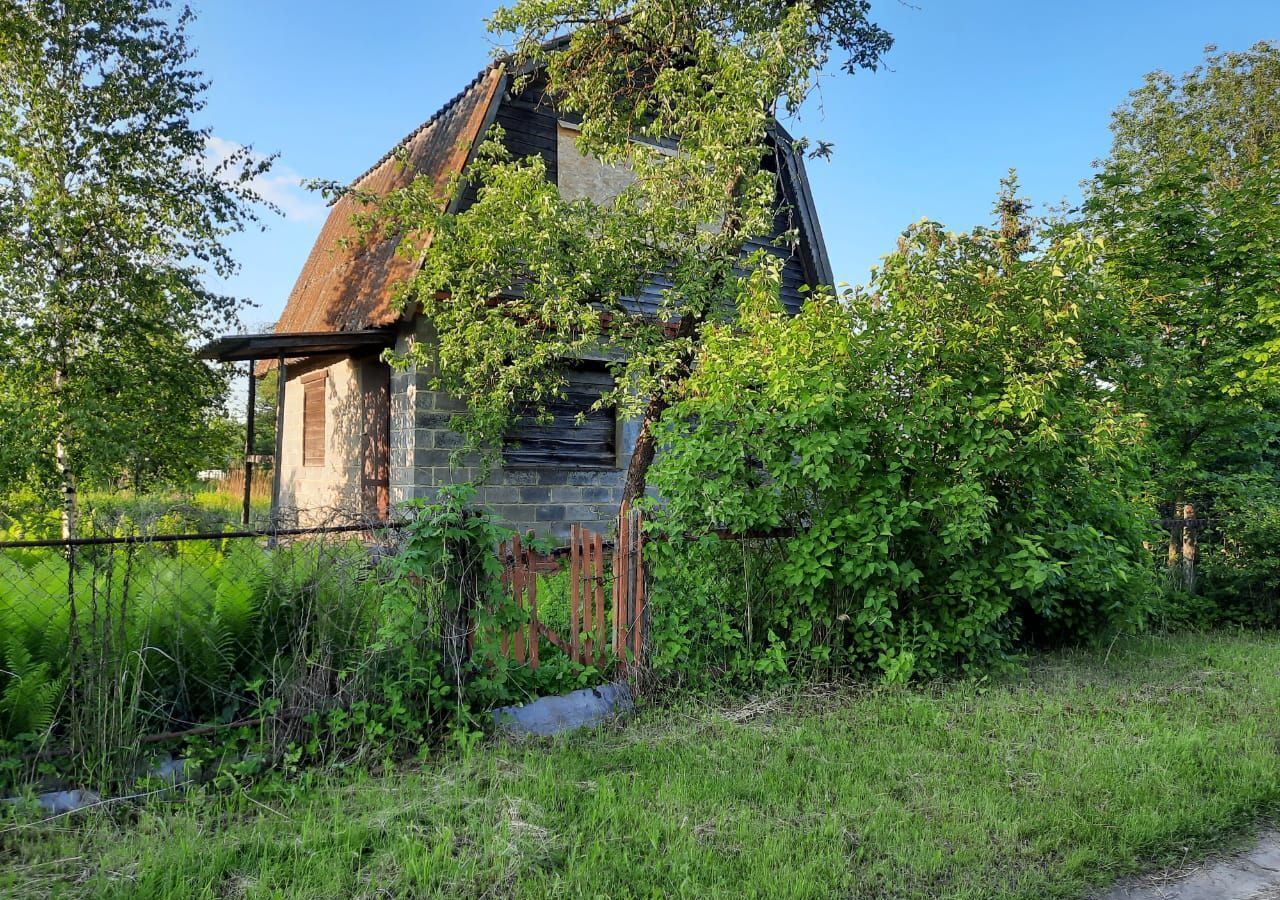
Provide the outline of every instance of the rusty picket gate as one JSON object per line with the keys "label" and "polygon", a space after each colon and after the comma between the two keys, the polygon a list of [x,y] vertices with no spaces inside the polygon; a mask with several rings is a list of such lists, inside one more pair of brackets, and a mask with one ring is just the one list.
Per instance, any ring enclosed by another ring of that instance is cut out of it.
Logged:
{"label": "rusty picket gate", "polygon": [[[643,668],[648,652],[648,614],[644,560],[643,511],[624,506],[619,515],[616,542],[606,542],[603,535],[573,524],[568,546],[540,554],[517,536],[497,549],[504,566],[502,580],[504,591],[526,615],[523,622],[499,640],[501,653],[519,663],[539,668],[543,640],[563,651],[576,665],[606,667],[611,658],[624,668]],[[568,636],[562,636],[547,625],[539,616],[538,576],[563,572],[568,559]],[[611,603],[606,613],[606,553],[611,554]]]}

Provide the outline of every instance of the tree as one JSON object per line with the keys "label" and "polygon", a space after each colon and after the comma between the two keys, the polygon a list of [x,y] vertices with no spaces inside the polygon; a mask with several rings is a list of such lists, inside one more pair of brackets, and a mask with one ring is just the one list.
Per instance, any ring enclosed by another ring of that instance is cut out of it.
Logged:
{"label": "tree", "polygon": [[[759,283],[738,301],[743,313],[734,325],[709,324],[699,365],[661,424],[662,451],[652,478],[664,501],[653,523],[669,540],[651,544],[660,585],[678,581],[653,608],[655,644],[664,648],[658,663],[709,671],[749,668],[749,676],[813,666],[878,670],[887,678],[933,677],[959,668],[978,673],[1026,643],[1075,643],[1140,619],[1154,587],[1149,555],[1142,547],[1150,516],[1141,504],[1141,416],[1121,410],[1092,372],[1082,348],[1082,308],[1102,290],[1094,246],[1075,233],[1044,239],[1010,181],[998,204],[998,226],[957,235],[928,220],[909,228],[866,290],[816,297],[794,318],[778,313]],[[750,545],[684,539],[723,528],[738,533],[790,531],[770,563],[744,570]],[[746,604],[725,603],[725,596],[743,596],[745,579],[750,582]]]}
{"label": "tree", "polygon": [[259,379],[255,394],[254,430],[252,438],[253,453],[262,456],[273,457],[275,452],[275,438],[277,419],[277,396],[279,368],[275,366]]}
{"label": "tree", "polygon": [[[628,500],[643,494],[655,449],[655,425],[693,366],[707,322],[730,315],[744,280],[769,263],[764,253],[742,260],[745,237],[769,233],[774,214],[775,178],[765,167],[768,137],[777,114],[799,109],[833,52],[841,53],[844,70],[876,69],[892,38],[870,20],[867,0],[707,0],[677,3],[661,0],[520,0],[495,12],[490,30],[516,35],[512,72],[542,71],[562,113],[581,116],[580,149],[604,164],[629,167],[635,180],[609,204],[562,199],[539,158],[513,159],[491,138],[465,175],[477,198],[466,210],[454,214],[431,181],[422,178],[384,200],[364,227],[403,232],[402,252],[418,256],[423,242],[413,236],[432,235],[423,266],[403,288],[405,301],[419,302],[439,338],[438,347],[418,345],[401,363],[431,363],[439,387],[466,397],[471,409],[458,423],[472,447],[495,447],[516,410],[540,407],[563,388],[560,363],[588,351],[614,357],[618,388],[601,401],[643,419],[623,494]],[[657,321],[630,313],[623,301],[660,271],[670,280]],[[660,153],[654,145],[676,139],[679,153]],[[458,196],[467,186],[458,180],[448,194]]]}
{"label": "tree", "polygon": [[1147,418],[1157,499],[1177,517],[1189,502],[1203,511],[1222,481],[1272,466],[1280,433],[1280,164],[1280,46],[1263,42],[1242,53],[1209,53],[1203,65],[1178,78],[1154,72],[1113,117],[1114,148],[1087,189],[1083,227],[1103,242],[1105,273],[1114,288],[1089,306],[1095,325],[1089,346],[1100,376],[1114,387],[1118,399]]}
{"label": "tree", "polygon": [[194,357],[193,343],[231,323],[237,303],[207,291],[200,283],[204,265],[225,276],[235,269],[222,238],[253,220],[251,179],[270,165],[245,148],[213,167],[203,160],[209,132],[191,123],[203,106],[204,83],[193,69],[185,30],[193,14],[164,0],[0,0],[0,322],[0,429],[6,436],[0,455],[0,486],[62,484],[64,534],[74,531],[79,481],[103,483],[125,476],[134,484],[195,466],[191,448],[219,407],[224,377]]}

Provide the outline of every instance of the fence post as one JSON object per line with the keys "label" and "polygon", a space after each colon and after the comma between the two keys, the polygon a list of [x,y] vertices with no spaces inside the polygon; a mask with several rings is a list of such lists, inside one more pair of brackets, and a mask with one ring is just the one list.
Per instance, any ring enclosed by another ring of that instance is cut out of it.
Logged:
{"label": "fence post", "polygon": [[604,544],[602,535],[597,533],[592,536],[594,547],[594,594],[595,602],[594,617],[595,637],[593,641],[593,648],[597,665],[603,667],[605,663],[607,650],[606,624],[605,620],[603,583],[604,577]]}
{"label": "fence post", "polygon": [[635,641],[635,657],[637,666],[646,666],[649,641],[649,620],[647,600],[646,568],[644,558],[643,510],[634,510],[635,521],[632,527],[632,536],[635,546],[634,554],[636,606]]}
{"label": "fence post", "polygon": [[1191,504],[1186,504],[1182,509],[1182,581],[1184,589],[1190,593],[1194,593],[1196,588],[1196,564],[1198,537],[1198,525],[1195,507]]}
{"label": "fence post", "polygon": [[[80,650],[79,629],[75,593],[75,576],[76,562],[75,545],[70,543],[64,548],[68,566],[67,587],[68,611],[68,700],[69,708],[73,711],[78,708],[79,656]],[[76,749],[76,731],[72,729],[70,734],[71,748],[74,753]]]}
{"label": "fence post", "polygon": [[580,650],[580,625],[579,606],[581,594],[581,581],[582,574],[580,545],[582,541],[580,524],[571,525],[570,536],[570,630],[569,641],[571,662],[580,663],[582,656]]}
{"label": "fence post", "polygon": [[[516,609],[523,610],[524,569],[522,565],[522,548],[519,535],[513,536],[512,545],[512,554],[513,558],[512,575],[513,592]],[[514,643],[514,656],[517,663],[523,664],[526,658],[525,633],[524,622],[518,622],[516,628]]]}
{"label": "fence post", "polygon": [[615,620],[615,652],[620,663],[627,665],[626,654],[631,647],[632,603],[629,527],[630,521],[630,512],[629,505],[624,503],[620,509],[616,544],[614,556],[614,578],[619,600],[620,613]]}
{"label": "fence post", "polygon": [[255,360],[248,361],[248,384],[246,414],[245,454],[243,467],[244,479],[242,498],[241,525],[249,526],[251,519],[251,506],[254,466],[253,462],[256,396]]}
{"label": "fence post", "polygon": [[531,670],[536,670],[539,666],[539,625],[537,601],[537,574],[532,551],[526,547],[525,552],[527,563],[526,569],[527,575],[527,591],[529,607],[529,658]]}

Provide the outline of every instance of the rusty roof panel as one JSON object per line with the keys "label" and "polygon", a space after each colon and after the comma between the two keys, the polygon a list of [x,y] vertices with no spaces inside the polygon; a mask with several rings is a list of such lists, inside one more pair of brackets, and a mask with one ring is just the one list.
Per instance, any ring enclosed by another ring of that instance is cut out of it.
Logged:
{"label": "rusty roof panel", "polygon": [[[417,263],[396,252],[399,238],[361,241],[350,220],[362,205],[350,196],[343,196],[334,205],[299,276],[276,327],[277,332],[330,332],[359,330],[387,326],[401,318],[392,301],[392,287],[411,275]],[[502,67],[493,65],[483,71],[472,83],[353,183],[355,188],[382,196],[408,184],[418,174],[432,178],[438,187],[443,189],[451,177],[462,170],[473,146],[480,138],[490,105],[496,101],[502,77]],[[396,157],[403,148],[407,165],[401,165]]]}

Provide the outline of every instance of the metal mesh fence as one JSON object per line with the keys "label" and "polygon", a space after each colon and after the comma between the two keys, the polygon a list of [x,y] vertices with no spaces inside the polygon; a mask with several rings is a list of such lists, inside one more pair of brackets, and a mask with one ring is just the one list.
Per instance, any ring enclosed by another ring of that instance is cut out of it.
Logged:
{"label": "metal mesh fence", "polygon": [[169,530],[174,520],[160,515],[141,525],[131,521],[93,522],[75,540],[35,539],[0,541],[0,740],[58,732],[60,740],[107,745],[130,744],[143,735],[231,719],[246,709],[261,708],[264,698],[299,715],[337,703],[376,632],[379,561],[395,553],[402,534],[395,524],[330,516],[321,525],[181,533]]}

